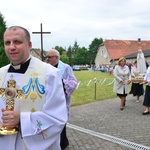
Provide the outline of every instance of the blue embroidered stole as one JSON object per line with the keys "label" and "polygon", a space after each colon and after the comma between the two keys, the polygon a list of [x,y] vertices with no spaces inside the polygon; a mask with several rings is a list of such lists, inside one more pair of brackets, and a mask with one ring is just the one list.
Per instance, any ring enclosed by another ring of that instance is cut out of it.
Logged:
{"label": "blue embroidered stole", "polygon": [[[20,111],[23,112],[28,112],[26,111],[34,112],[38,110],[41,110],[45,101],[45,80],[46,68],[47,64],[42,62],[42,64],[40,60],[35,60],[34,56],[33,58],[32,56],[31,63],[31,67],[29,66],[26,72],[23,76],[22,81],[22,89],[24,93],[24,95],[22,99],[20,101]],[[2,67],[4,68],[0,70],[0,87],[3,87],[4,82],[6,74],[7,74],[8,69],[10,65],[6,65],[8,66]]]}

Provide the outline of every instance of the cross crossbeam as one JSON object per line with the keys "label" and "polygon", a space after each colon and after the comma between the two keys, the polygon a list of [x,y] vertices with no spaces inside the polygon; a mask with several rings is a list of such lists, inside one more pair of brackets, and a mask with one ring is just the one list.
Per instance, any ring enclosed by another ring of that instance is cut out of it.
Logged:
{"label": "cross crossbeam", "polygon": [[42,31],[38,32],[31,32],[34,34],[40,34],[41,36],[41,55],[42,61],[44,61],[43,52],[43,34],[51,34],[51,32],[43,32],[42,26],[42,22],[40,25],[40,30]]}

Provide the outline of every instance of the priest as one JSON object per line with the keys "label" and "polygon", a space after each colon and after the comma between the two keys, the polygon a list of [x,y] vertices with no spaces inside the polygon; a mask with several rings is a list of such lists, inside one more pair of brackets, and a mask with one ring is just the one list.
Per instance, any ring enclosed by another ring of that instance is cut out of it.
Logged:
{"label": "priest", "polygon": [[[69,65],[65,63],[60,60],[60,55],[59,51],[55,50],[57,49],[51,49],[53,50],[49,50],[47,53],[46,59],[47,63],[48,63],[59,69],[60,75],[62,79],[62,82],[64,86],[64,91],[66,99],[66,105],[68,112],[68,121],[70,118],[70,110],[71,96],[73,92],[74,92],[76,88],[78,83],[76,78],[70,65]],[[61,138],[60,142],[61,148],[63,150],[69,145],[69,141],[67,137],[66,129],[66,125],[65,125],[63,130],[61,134]]]}
{"label": "priest", "polygon": [[65,125],[67,121],[67,112],[62,82],[59,73],[58,69],[30,55],[30,51],[32,47],[32,44],[30,40],[30,35],[28,31],[24,28],[20,26],[12,26],[5,30],[4,37],[4,42],[5,52],[7,56],[10,60],[10,64],[1,68],[0,71],[0,124],[0,145],[1,149],[12,150],[37,150],[35,149],[44,150],[60,150],[60,134]]}

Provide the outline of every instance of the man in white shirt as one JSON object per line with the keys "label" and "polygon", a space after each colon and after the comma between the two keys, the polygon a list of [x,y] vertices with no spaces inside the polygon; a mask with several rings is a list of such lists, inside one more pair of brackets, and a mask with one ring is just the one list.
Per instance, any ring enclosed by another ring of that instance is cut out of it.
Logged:
{"label": "man in white shirt", "polygon": [[[77,86],[77,81],[76,77],[75,77],[72,69],[69,65],[64,63],[60,60],[60,56],[59,51],[55,50],[57,49],[51,49],[53,50],[49,50],[47,53],[46,59],[47,63],[48,63],[54,66],[59,69],[61,78],[62,78],[63,86],[64,84],[64,89],[66,100],[66,104],[68,112],[68,118],[69,120],[70,106],[71,98],[71,94],[73,93]],[[69,143],[66,133],[66,126],[65,126],[61,134],[61,139],[60,144],[62,149],[66,148],[69,144]]]}
{"label": "man in white shirt", "polygon": [[[41,61],[38,59],[31,56],[30,52],[32,45],[29,32],[24,28],[19,26],[14,26],[7,28],[4,34],[4,40],[5,52],[7,56],[10,60],[11,64],[5,66],[0,69],[0,110],[0,125],[1,123],[0,132],[0,143],[1,149],[12,150],[33,150],[37,149],[42,150],[60,150],[60,134],[65,125],[67,121],[67,113],[65,99],[62,82],[59,73],[58,69]],[[16,131],[11,133],[10,131],[12,128],[17,129]]]}

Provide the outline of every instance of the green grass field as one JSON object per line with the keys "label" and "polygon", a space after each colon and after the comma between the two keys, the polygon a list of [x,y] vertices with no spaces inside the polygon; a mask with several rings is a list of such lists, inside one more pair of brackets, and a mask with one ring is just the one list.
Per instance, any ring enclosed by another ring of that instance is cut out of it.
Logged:
{"label": "green grass field", "polygon": [[[104,100],[105,99],[112,98],[116,97],[116,95],[113,91],[113,85],[112,81],[113,81],[114,77],[113,75],[109,75],[109,73],[105,73],[98,71],[74,71],[74,75],[75,75],[79,83],[80,83],[78,87],[74,92],[72,95],[72,99],[71,106],[74,106],[88,103],[96,101]],[[97,79],[96,86],[95,85],[94,78],[96,78]]]}

